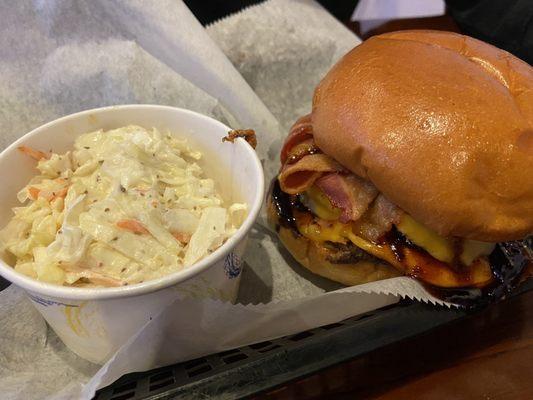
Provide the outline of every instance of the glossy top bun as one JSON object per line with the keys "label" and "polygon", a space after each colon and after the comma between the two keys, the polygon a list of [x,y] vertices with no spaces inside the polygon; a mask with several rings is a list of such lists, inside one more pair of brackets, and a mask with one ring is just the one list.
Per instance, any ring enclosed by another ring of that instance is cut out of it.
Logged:
{"label": "glossy top bun", "polygon": [[358,175],[371,180],[385,196],[415,218],[444,236],[454,236],[492,242],[519,239],[533,231],[533,71],[529,65],[506,52],[474,39],[454,33],[431,31],[402,31],[373,37],[351,51],[338,62],[319,84],[314,95],[312,118],[315,141],[321,149]]}

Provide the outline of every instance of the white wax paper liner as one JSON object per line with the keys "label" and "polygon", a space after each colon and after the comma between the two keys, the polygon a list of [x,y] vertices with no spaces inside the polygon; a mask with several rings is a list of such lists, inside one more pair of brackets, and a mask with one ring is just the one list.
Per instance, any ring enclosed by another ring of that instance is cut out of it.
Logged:
{"label": "white wax paper liner", "polygon": [[[406,276],[347,288],[316,296],[312,296],[290,301],[279,301],[257,305],[234,305],[212,300],[177,300],[164,309],[148,323],[117,352],[95,375],[83,389],[84,398],[90,399],[98,388],[107,386],[126,373],[150,369],[192,359],[230,349],[277,338],[340,321],[396,302],[408,292],[409,298],[437,305],[452,306],[429,295],[421,285]],[[187,309],[186,313],[176,314],[175,309]]]}

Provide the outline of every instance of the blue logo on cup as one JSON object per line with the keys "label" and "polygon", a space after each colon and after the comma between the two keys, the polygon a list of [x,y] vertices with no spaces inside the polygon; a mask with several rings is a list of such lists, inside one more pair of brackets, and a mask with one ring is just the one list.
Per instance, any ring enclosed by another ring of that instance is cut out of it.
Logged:
{"label": "blue logo on cup", "polygon": [[46,307],[54,305],[59,306],[74,307],[78,307],[78,305],[72,305],[45,299],[41,297],[34,295],[30,293],[27,293],[30,299],[36,303]]}
{"label": "blue logo on cup", "polygon": [[241,272],[241,263],[242,261],[239,256],[237,256],[234,252],[230,252],[226,257],[224,261],[224,270],[229,279],[233,279],[239,276]]}

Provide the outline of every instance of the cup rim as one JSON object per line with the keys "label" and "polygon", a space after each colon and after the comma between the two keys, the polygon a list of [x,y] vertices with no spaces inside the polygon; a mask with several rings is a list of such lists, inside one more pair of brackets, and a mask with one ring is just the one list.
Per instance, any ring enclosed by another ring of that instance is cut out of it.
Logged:
{"label": "cup rim", "polygon": [[[63,286],[42,282],[20,273],[0,259],[0,275],[20,287],[34,293],[67,300],[90,300],[120,298],[135,296],[155,292],[190,279],[208,269],[226,256],[243,240],[254,224],[262,206],[265,188],[263,168],[255,151],[244,139],[238,138],[233,145],[239,146],[252,156],[252,167],[257,179],[257,187],[255,193],[255,199],[244,221],[235,233],[220,247],[196,263],[184,269],[156,279],[132,285],[107,288],[84,288]],[[29,138],[61,122],[79,118],[89,114],[108,112],[115,110],[134,109],[143,110],[152,109],[163,109],[182,112],[198,119],[206,119],[230,132],[230,127],[215,119],[194,111],[177,107],[147,104],[129,104],[127,105],[115,105],[87,110],[64,116],[44,124],[30,131],[15,141],[0,153],[0,158],[12,152]]]}

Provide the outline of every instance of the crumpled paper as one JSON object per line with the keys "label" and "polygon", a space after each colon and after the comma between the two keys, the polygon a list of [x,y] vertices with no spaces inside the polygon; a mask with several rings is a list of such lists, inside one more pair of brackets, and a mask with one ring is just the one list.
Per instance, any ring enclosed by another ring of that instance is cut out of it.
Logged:
{"label": "crumpled paper", "polygon": [[[252,127],[257,131],[260,145],[258,149],[268,178],[275,174],[280,143],[293,121],[310,110],[313,89],[324,74],[342,55],[360,41],[316,3],[302,0],[271,0],[224,19],[204,30],[181,1],[102,0],[82,1],[2,0],[0,12],[5,23],[0,26],[0,150],[32,128],[60,116],[82,110],[114,104],[155,103],[188,108],[214,117],[234,127]],[[210,300],[175,300],[189,302],[190,316],[174,317],[172,303],[140,330],[101,368],[84,361],[69,352],[50,330],[18,288],[12,287],[0,293],[0,319],[3,325],[0,340],[0,383],[2,398],[47,399],[91,398],[97,388],[110,384],[124,373],[143,370],[293,333],[330,323],[395,302],[401,296],[436,302],[418,283],[408,278],[399,278],[347,288],[313,275],[296,264],[267,228],[257,223],[250,235],[238,306]]]}
{"label": "crumpled paper", "polygon": [[99,367],[78,357],[67,349],[56,335],[51,332],[39,312],[34,308],[21,289],[12,285],[0,293],[0,320],[2,327],[2,331],[0,335],[0,382],[1,398],[6,399],[42,399],[48,396],[56,397],[60,391],[74,395],[82,390],[82,382],[88,381],[98,371]]}

